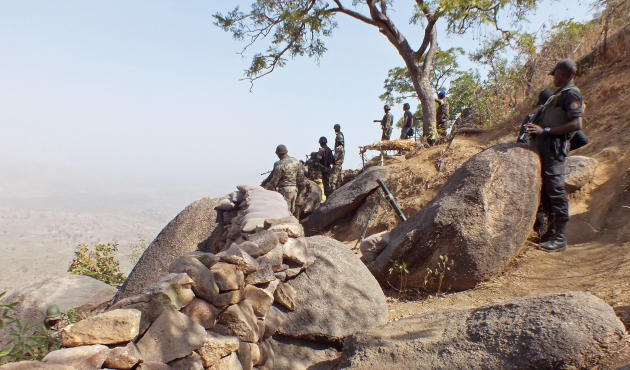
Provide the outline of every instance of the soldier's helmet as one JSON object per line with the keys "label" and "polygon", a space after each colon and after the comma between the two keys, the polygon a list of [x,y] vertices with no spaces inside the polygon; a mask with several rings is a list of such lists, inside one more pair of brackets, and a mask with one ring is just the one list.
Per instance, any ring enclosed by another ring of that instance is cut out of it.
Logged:
{"label": "soldier's helmet", "polygon": [[441,91],[438,93],[438,97],[440,98],[444,98],[446,96],[446,92],[445,91]]}
{"label": "soldier's helmet", "polygon": [[53,304],[52,304],[47,307],[46,312],[46,320],[57,320],[61,318],[61,313],[57,305]]}
{"label": "soldier's helmet", "polygon": [[281,144],[277,146],[275,153],[279,155],[286,154],[288,153],[286,146]]}
{"label": "soldier's helmet", "polygon": [[339,124],[335,124],[333,127],[335,131],[339,131],[340,130],[340,126]]}
{"label": "soldier's helmet", "polygon": [[323,136],[319,138],[319,143],[322,144],[326,144],[327,142],[327,138]]}
{"label": "soldier's helmet", "polygon": [[389,106],[390,105],[384,105],[384,110],[386,111],[390,111],[391,110]]}

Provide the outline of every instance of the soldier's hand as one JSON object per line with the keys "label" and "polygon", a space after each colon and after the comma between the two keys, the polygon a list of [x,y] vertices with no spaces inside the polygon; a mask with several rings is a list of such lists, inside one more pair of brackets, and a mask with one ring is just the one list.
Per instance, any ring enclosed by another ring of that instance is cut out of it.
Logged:
{"label": "soldier's hand", "polygon": [[544,133],[544,129],[540,126],[533,123],[528,123],[525,125],[526,131],[526,132],[532,134],[541,135]]}

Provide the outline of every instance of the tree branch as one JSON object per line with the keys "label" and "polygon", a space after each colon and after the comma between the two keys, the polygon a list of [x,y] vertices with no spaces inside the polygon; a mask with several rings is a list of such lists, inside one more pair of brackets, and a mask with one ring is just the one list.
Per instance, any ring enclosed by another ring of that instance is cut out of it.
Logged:
{"label": "tree branch", "polygon": [[376,26],[376,22],[364,15],[358,12],[345,8],[342,3],[338,0],[334,0],[335,4],[337,4],[337,7],[326,10],[326,12],[331,13],[343,13],[363,22],[371,25]]}

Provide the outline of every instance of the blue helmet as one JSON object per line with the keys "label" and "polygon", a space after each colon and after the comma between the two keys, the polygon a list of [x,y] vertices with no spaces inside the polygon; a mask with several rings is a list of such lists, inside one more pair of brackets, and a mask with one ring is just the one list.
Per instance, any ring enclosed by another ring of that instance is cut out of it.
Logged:
{"label": "blue helmet", "polygon": [[444,98],[446,96],[446,92],[445,91],[441,91],[438,93],[438,97],[440,98]]}

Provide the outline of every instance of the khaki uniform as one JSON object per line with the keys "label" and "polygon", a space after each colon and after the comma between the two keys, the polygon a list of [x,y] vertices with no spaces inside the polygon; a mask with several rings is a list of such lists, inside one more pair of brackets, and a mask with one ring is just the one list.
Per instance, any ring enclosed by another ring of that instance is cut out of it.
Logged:
{"label": "khaki uniform", "polygon": [[381,120],[382,136],[381,140],[385,141],[386,140],[390,140],[391,135],[392,131],[393,119],[393,115],[387,111]]}
{"label": "khaki uniform", "polygon": [[449,104],[445,97],[444,99],[439,100],[436,112],[436,116],[437,130],[440,135],[443,136],[445,135],[448,128],[449,122]]}
{"label": "khaki uniform", "polygon": [[304,184],[304,171],[301,163],[294,158],[288,156],[274,163],[274,168],[270,176],[266,181],[264,187],[269,190],[273,190],[282,194],[286,201],[289,209],[292,214],[295,214],[296,210],[295,203],[299,189],[303,188]]}

